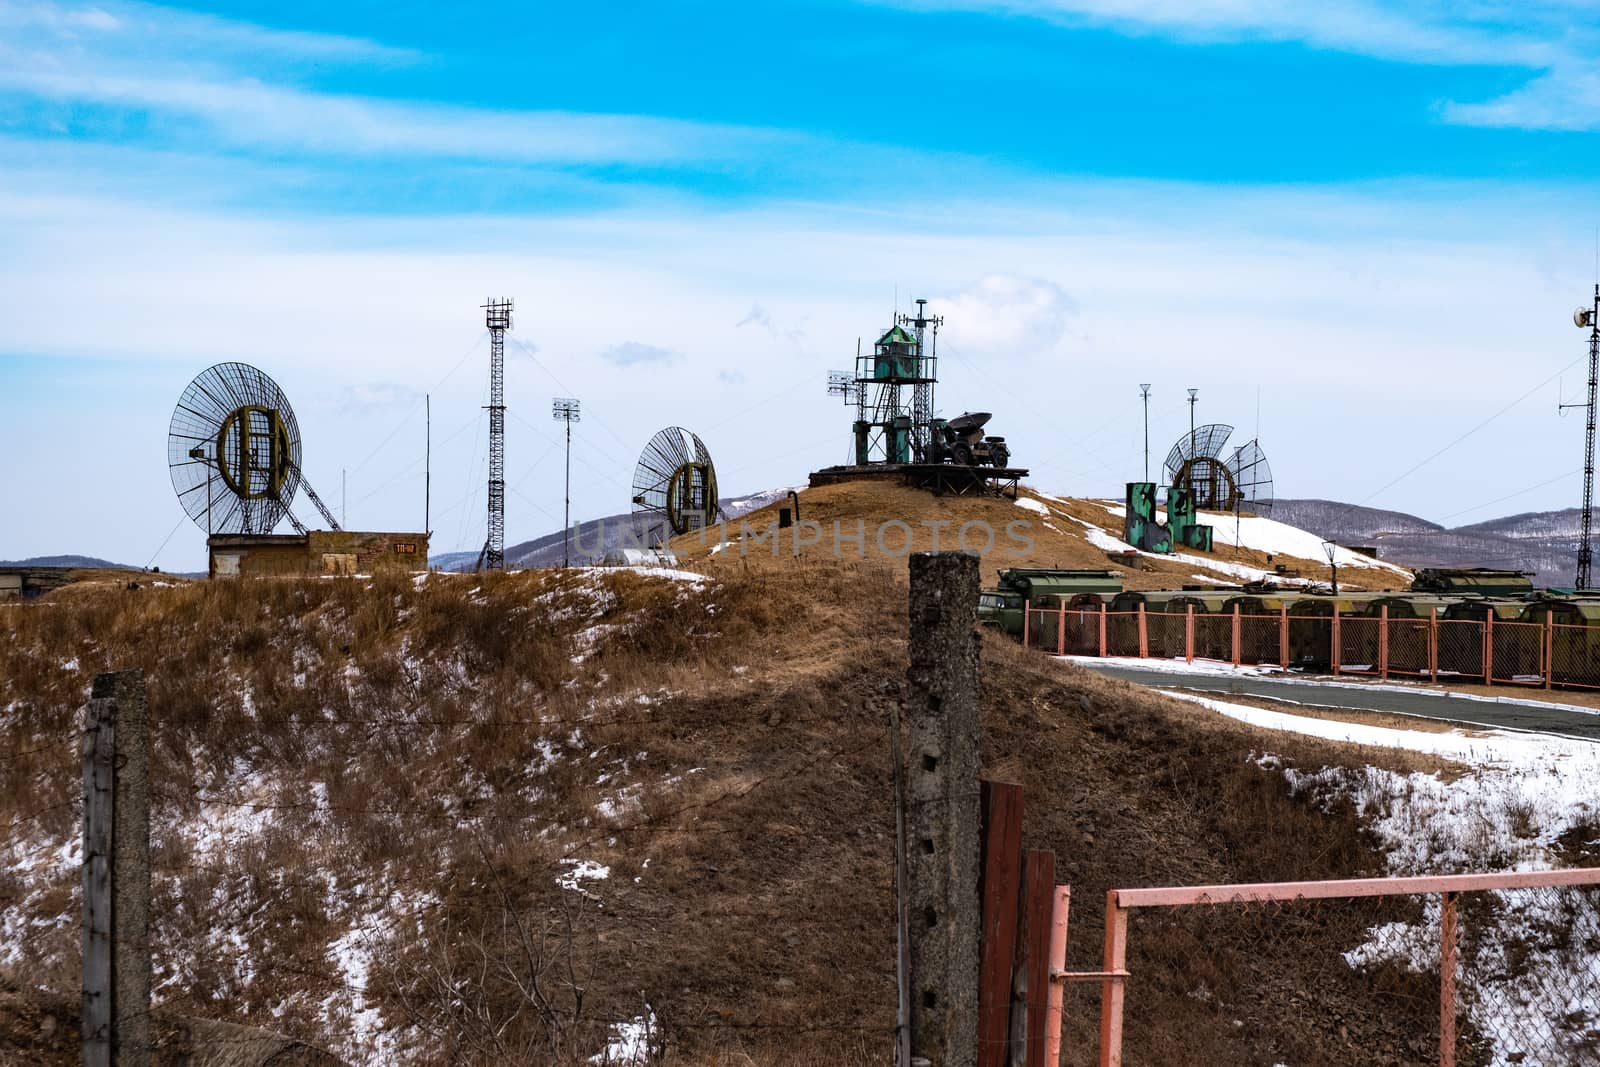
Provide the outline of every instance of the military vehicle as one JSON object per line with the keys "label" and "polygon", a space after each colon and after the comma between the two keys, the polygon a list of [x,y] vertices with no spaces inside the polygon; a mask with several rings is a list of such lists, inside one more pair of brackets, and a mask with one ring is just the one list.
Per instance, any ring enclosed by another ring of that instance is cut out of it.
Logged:
{"label": "military vehicle", "polygon": [[996,626],[1009,634],[1020,636],[1023,631],[1023,613],[1025,603],[1036,607],[1058,607],[1058,598],[1067,599],[1082,593],[1114,595],[1122,591],[1122,578],[1117,572],[1109,570],[1009,568],[999,571],[997,586],[980,593],[978,611],[979,623]]}
{"label": "military vehicle", "polygon": [[1009,463],[1009,450],[1003,437],[984,435],[983,428],[992,416],[990,412],[964,413],[950,420],[934,420],[930,461],[937,463],[950,463],[962,466],[991,466],[1004,469]]}

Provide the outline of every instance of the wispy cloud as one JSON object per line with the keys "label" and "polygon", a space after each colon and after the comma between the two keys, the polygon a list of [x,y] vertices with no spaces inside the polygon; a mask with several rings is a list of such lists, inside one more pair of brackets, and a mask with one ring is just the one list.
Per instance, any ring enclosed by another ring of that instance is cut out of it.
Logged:
{"label": "wispy cloud", "polygon": [[631,366],[647,364],[663,365],[676,362],[681,358],[679,354],[669,349],[633,341],[628,341],[608,346],[599,354],[606,361],[619,366]]}
{"label": "wispy cloud", "polygon": [[18,3],[0,0],[0,29],[15,42],[20,38],[32,46],[73,46],[86,52],[101,48],[130,49],[172,58],[248,58],[258,61],[266,57],[315,60],[408,61],[418,58],[412,50],[392,47],[367,38],[273,28],[215,16],[142,3],[63,4],[44,2]]}
{"label": "wispy cloud", "polygon": [[898,6],[926,10],[975,10],[1042,19],[1067,25],[1103,27],[1130,34],[1166,35],[1199,42],[1279,41],[1393,59],[1438,63],[1539,64],[1555,56],[1554,30],[1538,33],[1541,11],[1555,17],[1554,9],[1538,5],[1498,6],[1489,2],[1464,8],[1433,3],[1391,4],[1344,0],[1036,0],[880,0]]}
{"label": "wispy cloud", "polygon": [[1034,18],[1064,26],[1102,28],[1130,36],[1159,36],[1199,45],[1256,42],[1288,43],[1393,61],[1436,66],[1483,66],[1527,70],[1529,82],[1490,101],[1440,101],[1438,116],[1455,124],[1555,130],[1600,130],[1600,28],[1592,5],[1581,0],[1534,0],[1526,3],[1482,2],[1469,4],[1369,2],[1365,0],[968,0],[866,0],[912,10],[989,12],[1001,16]]}
{"label": "wispy cloud", "polygon": [[[146,5],[118,5],[111,8],[24,7],[0,2],[0,94],[10,95],[12,112],[25,103],[138,115],[140,127],[156,137],[239,148],[311,153],[324,156],[424,156],[485,162],[656,165],[707,158],[726,159],[790,140],[787,135],[748,128],[639,115],[480,108],[316,91],[294,83],[295,64],[342,60],[361,63],[416,58],[410,53],[358,38],[284,31]],[[271,58],[289,64],[273,70]]]}

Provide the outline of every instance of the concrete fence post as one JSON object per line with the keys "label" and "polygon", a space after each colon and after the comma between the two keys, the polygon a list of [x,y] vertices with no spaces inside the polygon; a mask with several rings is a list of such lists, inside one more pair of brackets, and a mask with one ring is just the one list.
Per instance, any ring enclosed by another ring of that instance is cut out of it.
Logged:
{"label": "concrete fence post", "polygon": [[978,556],[963,552],[915,553],[909,558],[909,723],[907,904],[910,917],[911,1053],[935,1067],[976,1067],[977,1051],[980,912],[979,901],[980,822],[979,781],[981,734],[978,637],[975,630],[979,580]]}
{"label": "concrete fence post", "polygon": [[149,745],[147,704],[142,670],[97,674],[87,711],[84,756],[85,801],[83,879],[83,1061],[86,1067],[145,1067],[153,1061],[150,1014],[151,966],[149,943],[150,858],[149,853]]}

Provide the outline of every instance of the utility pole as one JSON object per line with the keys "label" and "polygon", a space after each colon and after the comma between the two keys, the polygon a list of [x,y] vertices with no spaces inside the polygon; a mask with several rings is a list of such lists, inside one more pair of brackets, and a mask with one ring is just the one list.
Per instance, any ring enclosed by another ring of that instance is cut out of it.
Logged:
{"label": "utility pole", "polygon": [[1188,401],[1190,408],[1191,438],[1190,459],[1194,457],[1196,445],[1195,408],[1198,392],[1197,388],[1188,388]]}
{"label": "utility pole", "polygon": [[489,449],[487,502],[487,536],[483,556],[485,566],[491,570],[503,570],[505,566],[504,547],[504,440],[505,418],[504,389],[504,335],[512,326],[512,298],[490,298],[483,307],[486,311],[486,324],[491,336],[490,356]]}
{"label": "utility pole", "polygon": [[1592,546],[1592,521],[1597,401],[1597,386],[1600,382],[1600,281],[1595,286],[1592,307],[1578,309],[1574,314],[1574,322],[1579,328],[1589,327],[1589,372],[1585,404],[1560,404],[1560,409],[1583,407],[1587,411],[1583,472],[1584,481],[1575,585],[1579,590],[1591,588]]}
{"label": "utility pole", "polygon": [[425,520],[423,526],[423,531],[431,536],[431,394],[425,394]]}
{"label": "utility pole", "polygon": [[1148,409],[1151,385],[1143,382],[1140,386],[1143,403],[1144,415],[1144,481],[1149,483],[1149,450]]}
{"label": "utility pole", "polygon": [[554,420],[565,422],[566,450],[566,469],[564,501],[563,554],[563,568],[570,566],[569,551],[570,528],[570,454],[572,423],[581,421],[580,402],[577,398],[558,398],[552,400],[552,413]]}

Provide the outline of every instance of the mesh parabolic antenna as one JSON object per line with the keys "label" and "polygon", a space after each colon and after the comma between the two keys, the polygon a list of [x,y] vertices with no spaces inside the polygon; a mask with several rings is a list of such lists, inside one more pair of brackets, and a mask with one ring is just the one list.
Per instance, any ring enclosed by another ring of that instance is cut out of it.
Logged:
{"label": "mesh parabolic antenna", "polygon": [[662,430],[654,435],[643,450],[635,470],[632,486],[633,514],[639,522],[647,544],[656,545],[668,539],[714,524],[719,513],[715,468],[709,451],[696,434],[675,425]]}
{"label": "mesh parabolic antenna", "polygon": [[182,394],[172,416],[168,441],[170,475],[180,503],[201,529],[220,534],[269,534],[285,517],[302,534],[305,529],[289,509],[297,491],[302,487],[334,530],[340,529],[302,474],[300,435],[295,415],[280,387],[260,369],[241,363],[221,363],[208,368],[192,381]]}
{"label": "mesh parabolic antenna", "polygon": [[1167,455],[1165,466],[1170,485],[1192,490],[1197,508],[1220,511],[1242,511],[1263,512],[1271,509],[1274,497],[1273,479],[1269,463],[1257,439],[1229,450],[1226,446],[1234,427],[1223,424],[1208,424],[1182,436]]}

